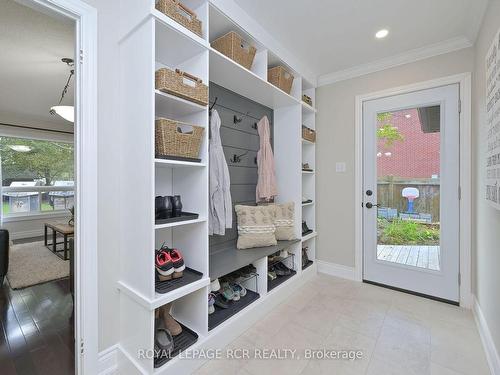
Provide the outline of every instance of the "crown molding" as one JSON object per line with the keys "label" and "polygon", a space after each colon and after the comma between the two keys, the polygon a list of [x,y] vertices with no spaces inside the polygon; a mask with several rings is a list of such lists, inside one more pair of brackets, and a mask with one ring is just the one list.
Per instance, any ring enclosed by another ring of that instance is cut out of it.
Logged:
{"label": "crown molding", "polygon": [[357,77],[384,70],[406,64],[455,51],[473,46],[473,43],[468,39],[464,37],[457,37],[445,41],[419,48],[368,63],[356,66],[346,69],[322,75],[318,77],[318,87]]}

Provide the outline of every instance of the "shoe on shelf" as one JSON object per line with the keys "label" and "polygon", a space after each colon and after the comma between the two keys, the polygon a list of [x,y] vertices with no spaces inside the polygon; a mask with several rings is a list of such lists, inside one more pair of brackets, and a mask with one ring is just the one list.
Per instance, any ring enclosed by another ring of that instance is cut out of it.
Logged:
{"label": "shoe on shelf", "polygon": [[160,219],[164,219],[171,218],[173,214],[172,201],[172,197],[168,196],[156,196],[155,199],[155,218],[156,220]]}
{"label": "shoe on shelf", "polygon": [[160,315],[162,320],[165,327],[172,335],[172,336],[176,336],[182,333],[182,328],[178,322],[170,315],[170,311],[172,303],[172,302],[160,307]]}
{"label": "shoe on shelf", "polygon": [[313,232],[307,225],[306,221],[303,221],[302,224],[302,236],[304,236]]}
{"label": "shoe on shelf", "polygon": [[170,256],[172,260],[174,269],[173,278],[179,278],[183,276],[183,272],[185,269],[185,265],[184,260],[182,254],[179,250],[174,248],[175,249],[169,249]]}
{"label": "shoe on shelf", "polygon": [[156,251],[155,258],[155,267],[160,281],[166,281],[171,279],[174,272],[174,266],[170,254],[161,249]]}
{"label": "shoe on shelf", "polygon": [[215,312],[215,306],[214,308],[215,301],[215,297],[213,293],[209,293],[208,296],[208,314],[211,314]]}
{"label": "shoe on shelf", "polygon": [[308,247],[303,247],[302,250],[302,266],[304,267],[309,262],[308,253]]}
{"label": "shoe on shelf", "polygon": [[171,199],[172,211],[172,215],[173,217],[177,217],[181,216],[182,212],[182,208],[183,206],[182,204],[180,195],[174,195]]}
{"label": "shoe on shelf", "polygon": [[268,274],[268,279],[271,281],[276,279],[277,277],[277,275],[275,271],[271,269],[270,271],[269,269],[267,276]]}
{"label": "shoe on shelf", "polygon": [[223,309],[227,309],[229,306],[228,302],[222,294],[219,293],[215,295],[215,306],[219,307]]}
{"label": "shoe on shelf", "polygon": [[210,289],[212,292],[216,292],[220,290],[221,287],[218,279],[216,279],[212,281],[210,285]]}
{"label": "shoe on shelf", "polygon": [[283,259],[285,259],[289,257],[290,255],[287,250],[282,250],[281,249],[280,254],[279,256]]}
{"label": "shoe on shelf", "polygon": [[224,297],[227,300],[239,300],[239,293],[237,296],[234,290],[231,287],[229,283],[230,282],[225,281],[221,283],[221,292]]}
{"label": "shoe on shelf", "polygon": [[278,276],[287,276],[291,274],[292,273],[290,268],[289,268],[282,263],[279,263],[274,266],[275,271]]}
{"label": "shoe on shelf", "polygon": [[236,282],[232,282],[230,285],[233,290],[238,294],[240,298],[245,296],[247,294],[247,290],[241,284]]}
{"label": "shoe on shelf", "polygon": [[165,327],[163,322],[159,316],[159,309],[155,309],[155,330],[154,339],[155,353],[155,357],[162,357],[166,355],[169,356],[174,347],[174,343],[173,338],[171,334]]}

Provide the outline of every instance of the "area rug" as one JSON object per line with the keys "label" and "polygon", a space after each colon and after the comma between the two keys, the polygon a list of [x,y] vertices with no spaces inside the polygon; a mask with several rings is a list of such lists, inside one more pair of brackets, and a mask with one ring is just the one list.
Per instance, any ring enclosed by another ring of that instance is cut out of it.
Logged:
{"label": "area rug", "polygon": [[9,262],[9,267],[7,277],[12,289],[18,289],[59,279],[69,276],[69,260],[65,261],[61,259],[45,247],[43,241],[38,242],[34,242],[14,245],[10,247]]}

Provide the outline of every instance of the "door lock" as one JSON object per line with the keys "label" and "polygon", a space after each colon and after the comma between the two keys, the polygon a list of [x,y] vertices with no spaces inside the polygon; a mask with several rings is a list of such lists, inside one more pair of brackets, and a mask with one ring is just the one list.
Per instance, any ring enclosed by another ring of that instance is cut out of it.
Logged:
{"label": "door lock", "polygon": [[371,209],[373,207],[380,207],[380,204],[373,204],[370,202],[368,202],[365,204],[366,208]]}

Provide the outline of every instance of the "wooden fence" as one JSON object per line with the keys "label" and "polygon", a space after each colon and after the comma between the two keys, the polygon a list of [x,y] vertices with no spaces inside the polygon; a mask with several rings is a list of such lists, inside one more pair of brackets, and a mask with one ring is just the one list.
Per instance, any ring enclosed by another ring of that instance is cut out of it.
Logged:
{"label": "wooden fence", "polygon": [[403,189],[407,187],[416,187],[419,191],[419,198],[415,199],[414,204],[414,213],[424,213],[432,215],[432,222],[440,222],[440,183],[439,179],[405,179],[388,176],[390,177],[379,178],[378,182],[377,201],[383,207],[395,208],[399,213],[407,211],[408,200],[401,195]]}

